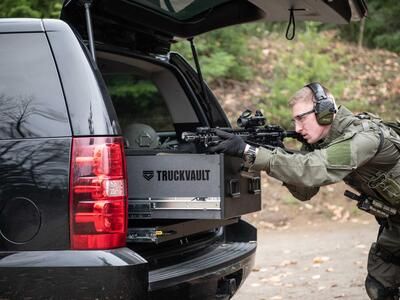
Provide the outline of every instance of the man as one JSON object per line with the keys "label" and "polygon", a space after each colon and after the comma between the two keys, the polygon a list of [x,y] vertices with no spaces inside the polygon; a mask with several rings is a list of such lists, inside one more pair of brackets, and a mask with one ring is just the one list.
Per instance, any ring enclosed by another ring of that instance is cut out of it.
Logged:
{"label": "man", "polygon": [[224,139],[220,144],[210,148],[211,152],[223,153],[244,158],[253,170],[264,170],[271,176],[281,180],[293,195],[302,201],[308,200],[316,194],[321,186],[343,181],[364,196],[377,200],[394,212],[389,218],[379,213],[377,219],[381,226],[377,242],[372,244],[368,259],[368,275],[366,279],[366,288],[370,299],[389,300],[399,299],[400,281],[400,215],[396,213],[396,209],[400,211],[400,139],[398,135],[375,118],[368,114],[355,116],[343,106],[336,108],[334,97],[318,83],[311,83],[299,90],[290,101],[295,129],[306,141],[301,153],[289,153],[280,147],[272,150],[260,147],[256,148],[245,143],[240,137],[218,130],[217,134]]}

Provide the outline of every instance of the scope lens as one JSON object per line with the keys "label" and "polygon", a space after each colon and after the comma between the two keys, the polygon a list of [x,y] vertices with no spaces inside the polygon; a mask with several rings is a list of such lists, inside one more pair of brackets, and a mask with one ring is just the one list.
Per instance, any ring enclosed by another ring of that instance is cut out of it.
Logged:
{"label": "scope lens", "polygon": [[251,116],[252,112],[249,110],[245,110],[241,115],[242,118],[249,118]]}

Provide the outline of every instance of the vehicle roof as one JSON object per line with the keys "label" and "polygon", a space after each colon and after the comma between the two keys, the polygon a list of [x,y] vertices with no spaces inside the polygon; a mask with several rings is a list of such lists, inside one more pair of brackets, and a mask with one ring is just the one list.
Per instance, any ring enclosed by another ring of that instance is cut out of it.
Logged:
{"label": "vehicle roof", "polygon": [[44,29],[43,24],[41,19],[23,18],[6,18],[4,19],[0,19],[0,33],[25,32],[44,32]]}

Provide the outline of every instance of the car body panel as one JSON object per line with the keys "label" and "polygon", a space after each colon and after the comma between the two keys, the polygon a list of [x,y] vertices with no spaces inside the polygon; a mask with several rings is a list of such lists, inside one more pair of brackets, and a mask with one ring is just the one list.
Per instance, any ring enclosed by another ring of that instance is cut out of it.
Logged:
{"label": "car body panel", "polygon": [[44,32],[44,30],[42,22],[40,19],[20,18],[8,18],[6,19],[0,19],[0,32],[3,33],[11,33],[32,32]]}
{"label": "car body panel", "polygon": [[71,29],[63,22],[59,20],[42,20],[51,46],[62,83],[71,122],[72,131],[74,136],[103,135],[120,135],[121,133],[116,114],[100,73],[93,62],[86,48],[77,38]]}
{"label": "car body panel", "polygon": [[154,300],[163,299],[163,295],[168,294],[171,298],[184,299],[189,295],[194,299],[208,300],[215,299],[230,299],[249,275],[254,265],[257,245],[257,229],[253,226],[243,220],[239,220],[239,222],[226,226],[224,232],[224,241],[211,246],[200,254],[188,260],[184,260],[173,265],[151,270],[149,274],[149,283],[150,299]]}
{"label": "car body panel", "polygon": [[145,260],[126,247],[112,250],[84,251],[48,251],[0,252],[0,294],[3,299],[51,299],[55,298],[60,299],[146,299],[148,283],[147,270],[147,264]]}
{"label": "car body panel", "polygon": [[0,140],[0,251],[42,250],[69,249],[69,217],[68,213],[69,207],[68,198],[69,166],[71,138],[44,138],[40,139],[10,140]]}
{"label": "car body panel", "polygon": [[183,262],[167,267],[154,270],[150,272],[149,279],[150,277],[149,287],[150,291],[167,288],[203,277],[203,276],[217,273],[219,277],[227,275],[246,268],[247,273],[249,273],[248,267],[252,262],[256,250],[257,244],[255,243],[223,243],[203,255],[195,257],[194,259]]}

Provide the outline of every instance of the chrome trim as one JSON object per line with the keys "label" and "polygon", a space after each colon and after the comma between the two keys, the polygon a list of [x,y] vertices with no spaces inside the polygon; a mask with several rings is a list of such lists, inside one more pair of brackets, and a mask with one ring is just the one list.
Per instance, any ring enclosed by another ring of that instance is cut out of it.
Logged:
{"label": "chrome trim", "polygon": [[221,210],[221,198],[219,197],[182,197],[168,197],[164,198],[146,198],[148,199],[140,198],[133,198],[129,199],[129,205],[149,205],[150,210],[183,210],[187,209],[196,210]]}

